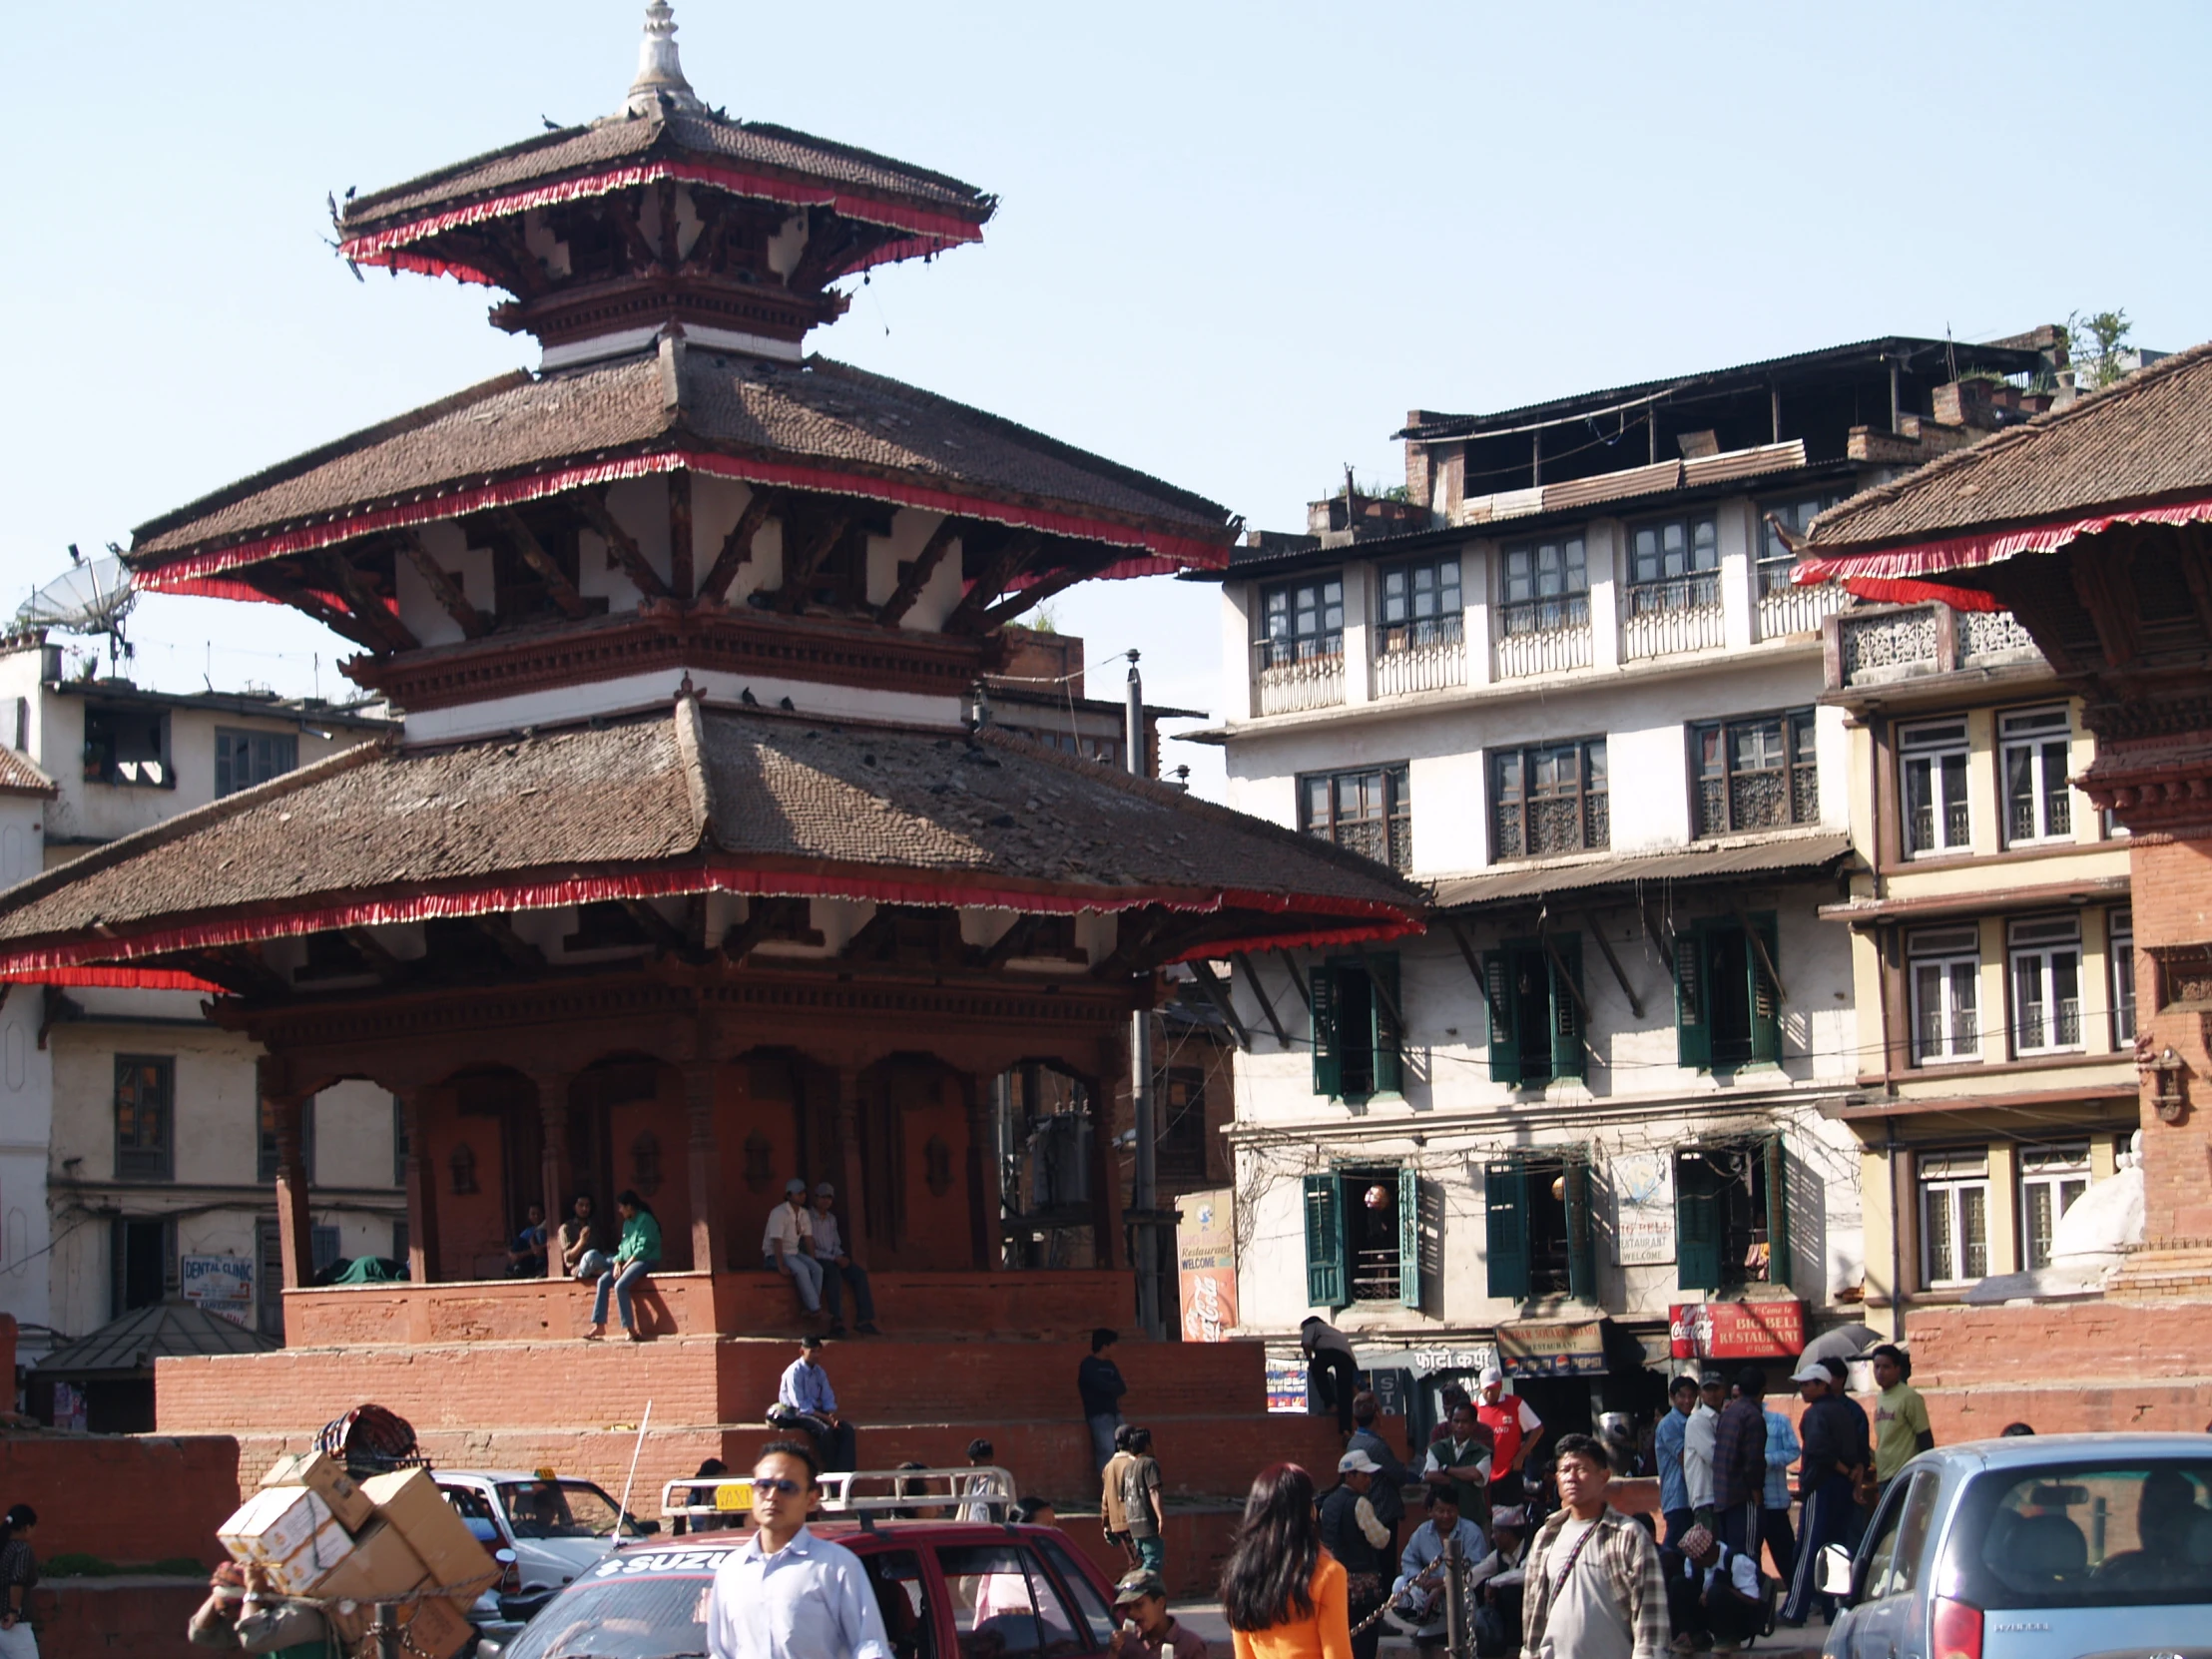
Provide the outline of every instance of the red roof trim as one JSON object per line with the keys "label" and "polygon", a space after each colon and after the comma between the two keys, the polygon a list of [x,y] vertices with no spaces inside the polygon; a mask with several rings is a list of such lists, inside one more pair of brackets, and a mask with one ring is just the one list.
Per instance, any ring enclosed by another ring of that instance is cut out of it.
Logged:
{"label": "red roof trim", "polygon": [[810,186],[765,175],[703,163],[662,160],[584,176],[438,212],[412,222],[344,241],[337,249],[340,257],[356,265],[388,266],[495,286],[504,285],[464,265],[399,252],[405,247],[449,231],[528,211],[667,180],[712,186],[742,197],[780,202],[796,207],[828,206],[844,218],[912,233],[847,264],[831,275],[848,275],[874,265],[931,253],[982,238],[979,225],[958,215],[887,203],[831,187]]}
{"label": "red roof trim", "polygon": [[[1263,932],[1236,950],[1288,943],[1397,936],[1418,927],[1409,909],[1377,901],[1226,889],[1118,888],[1109,892],[969,885],[923,877],[767,870],[717,860],[680,867],[499,882],[287,910],[234,911],[225,916],[26,948],[0,947],[0,978],[52,980],[53,973],[184,950],[215,947],[344,928],[523,909],[545,909],[610,899],[683,896],[715,890],[754,896],[819,896],[924,905],[1009,908],[1034,913],[1115,912],[1154,903],[1189,913],[1249,909],[1283,914],[1293,910],[1345,915],[1346,929],[1306,930],[1283,942]],[[1215,942],[1192,952],[1199,955],[1231,948]]]}
{"label": "red roof trim", "polygon": [[2212,496],[2161,505],[2103,512],[2043,525],[1977,532],[1873,551],[1801,558],[1792,570],[1793,583],[1809,586],[1836,579],[1858,593],[1857,581],[1873,578],[1915,579],[1999,563],[2024,553],[2055,553],[2073,540],[2123,524],[2185,524],[2212,521]]}
{"label": "red roof trim", "polygon": [[180,558],[138,574],[139,587],[170,593],[214,593],[204,580],[272,558],[327,547],[372,532],[445,520],[499,505],[511,505],[617,480],[685,469],[757,484],[783,485],[876,499],[1145,551],[1106,568],[1102,577],[1171,574],[1185,568],[1227,568],[1230,548],[1193,537],[1140,529],[1071,512],[990,502],[944,487],[882,479],[800,463],[734,457],[714,452],[672,450],[574,466],[424,496],[404,504],[327,517],[307,526]]}
{"label": "red roof trim", "polygon": [[2004,608],[1992,594],[1936,582],[1896,578],[1867,577],[1848,579],[1842,584],[1846,590],[1861,599],[1879,603],[1916,604],[1937,601],[1959,611],[1996,612]]}
{"label": "red roof trim", "polygon": [[0,983],[36,983],[60,986],[185,990],[219,995],[226,994],[223,987],[182,971],[165,969],[112,966],[52,967],[31,971],[0,971]]}

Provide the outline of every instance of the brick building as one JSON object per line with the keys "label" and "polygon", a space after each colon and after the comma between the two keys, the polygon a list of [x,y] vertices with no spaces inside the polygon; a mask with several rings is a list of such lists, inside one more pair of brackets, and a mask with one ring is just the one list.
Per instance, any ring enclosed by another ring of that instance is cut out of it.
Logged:
{"label": "brick building", "polygon": [[[90,851],[0,899],[0,973],[201,986],[220,1026],[260,1045],[260,1090],[273,1123],[288,1349],[278,1356],[164,1363],[156,1379],[162,1427],[251,1430],[258,1456],[366,1394],[511,1463],[613,1468],[627,1442],[604,1433],[612,1399],[658,1402],[650,1479],[744,1449],[799,1306],[756,1242],[789,1177],[835,1182],[851,1255],[873,1271],[883,1324],[912,1344],[838,1375],[900,1433],[873,1456],[952,1454],[976,1419],[998,1424],[1047,1490],[1078,1491],[1088,1457],[1066,1371],[1034,1383],[1037,1422],[1009,1421],[1011,1392],[918,1383],[1004,1368],[976,1334],[1061,1338],[1133,1312],[1111,1130],[1134,1013],[1157,1003],[1165,969],[1208,951],[1386,939],[1413,927],[1418,892],[1384,867],[989,721],[978,684],[1009,669],[1008,625],[1072,582],[1222,563],[1236,524],[1216,503],[969,407],[804,352],[863,270],[978,241],[994,200],[941,174],[709,110],[682,75],[668,5],[654,0],[637,80],[618,112],[348,203],[340,256],[504,289],[493,321],[541,340],[540,370],[506,375],[263,472],[140,528],[128,557],[146,587],[297,606],[355,643],[346,673],[403,712],[402,729]],[[409,1283],[307,1291],[313,1181],[303,1159],[303,1103],[344,1080],[365,1080],[400,1103]],[[580,1287],[497,1279],[523,1205],[633,1188],[658,1210],[666,1247],[637,1352],[570,1347],[588,1317]],[[1087,1144],[1083,1268],[1007,1273],[995,1081],[1031,1065],[1063,1081]],[[1259,1356],[1237,1346],[1153,1375],[1158,1409],[1223,1420],[1189,1432],[1184,1481],[1228,1491],[1250,1476],[1235,1420],[1260,1408]],[[566,1385],[517,1419],[512,1347],[556,1341]]]}
{"label": "brick building", "polygon": [[2199,345],[2138,370],[2119,383],[1822,516],[1802,548],[1799,582],[1841,581],[1867,599],[1904,603],[1939,600],[1966,614],[2010,610],[2078,707],[2096,752],[2072,782],[2128,835],[2139,1140],[2144,1184],[2144,1239],[2100,1300],[2088,1306],[1942,1310],[1908,1317],[1908,1330],[1953,1423],[1992,1427],[2013,1415],[2086,1427],[2202,1427],[2212,1393],[2200,1381],[2212,1368],[2203,1323],[2180,1305],[2212,1300],[2212,1186],[2208,1186],[2207,1012],[2212,1000],[2212,723],[2205,655],[2212,644],[2212,572],[2202,528],[2212,515],[2212,346]]}

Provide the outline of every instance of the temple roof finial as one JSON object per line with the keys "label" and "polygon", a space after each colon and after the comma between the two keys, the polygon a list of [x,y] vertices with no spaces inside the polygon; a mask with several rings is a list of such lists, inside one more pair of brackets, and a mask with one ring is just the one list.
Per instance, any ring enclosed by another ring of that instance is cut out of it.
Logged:
{"label": "temple roof finial", "polygon": [[647,18],[640,52],[638,73],[626,97],[626,113],[640,117],[653,116],[666,107],[702,114],[707,108],[694,92],[681,68],[672,6],[665,0],[652,0],[646,7]]}

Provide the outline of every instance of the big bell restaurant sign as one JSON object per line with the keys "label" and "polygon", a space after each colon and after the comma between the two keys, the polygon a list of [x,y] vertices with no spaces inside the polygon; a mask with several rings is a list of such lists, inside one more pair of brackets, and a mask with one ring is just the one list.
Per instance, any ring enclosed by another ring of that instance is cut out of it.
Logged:
{"label": "big bell restaurant sign", "polygon": [[1669,1313],[1670,1351],[1675,1359],[1746,1360],[1795,1359],[1806,1343],[1806,1305],[1797,1299],[1749,1302],[1718,1302],[1671,1306]]}

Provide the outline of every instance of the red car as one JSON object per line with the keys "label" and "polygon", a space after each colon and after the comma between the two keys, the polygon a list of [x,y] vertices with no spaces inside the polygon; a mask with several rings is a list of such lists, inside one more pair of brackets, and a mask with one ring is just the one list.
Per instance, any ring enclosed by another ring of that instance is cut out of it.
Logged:
{"label": "red car", "polygon": [[[1114,1630],[1111,1586],[1057,1528],[982,1522],[886,1519],[868,1524],[845,1514],[811,1519],[810,1529],[851,1550],[861,1560],[878,1602],[896,1659],[1068,1659],[1104,1653]],[[706,1617],[711,1582],[725,1555],[751,1536],[748,1528],[626,1543],[555,1596],[503,1650],[502,1659],[697,1659],[708,1652]]]}

